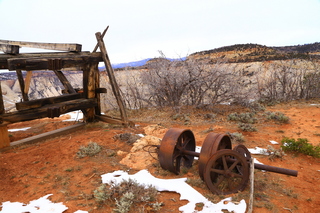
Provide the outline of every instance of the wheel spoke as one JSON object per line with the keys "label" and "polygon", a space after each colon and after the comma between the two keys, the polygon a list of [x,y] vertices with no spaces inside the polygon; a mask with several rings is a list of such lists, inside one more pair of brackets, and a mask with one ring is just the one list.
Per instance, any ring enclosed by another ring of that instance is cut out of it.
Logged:
{"label": "wheel spoke", "polygon": [[232,171],[239,162],[240,162],[238,158],[229,168],[230,171]]}
{"label": "wheel spoke", "polygon": [[223,175],[219,175],[220,178],[215,185],[218,187],[222,182],[223,180],[224,182],[225,178]]}
{"label": "wheel spoke", "polygon": [[222,175],[226,173],[225,172],[224,170],[214,169],[213,168],[209,171],[212,172],[217,173]]}
{"label": "wheel spoke", "polygon": [[225,171],[228,170],[227,161],[226,163],[226,158],[225,157],[227,156],[223,155],[222,156],[223,167]]}

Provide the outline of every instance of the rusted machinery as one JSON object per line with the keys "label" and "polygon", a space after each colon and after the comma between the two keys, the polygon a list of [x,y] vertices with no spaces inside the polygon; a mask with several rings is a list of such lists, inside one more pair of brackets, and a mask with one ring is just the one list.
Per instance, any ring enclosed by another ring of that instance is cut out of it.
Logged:
{"label": "rusted machinery", "polygon": [[[232,149],[231,139],[227,134],[209,133],[203,143],[200,153],[195,152],[196,144],[194,135],[192,131],[188,129],[184,129],[172,128],[167,131],[163,138],[160,146],[157,146],[158,150],[158,156],[161,167],[174,173],[179,174],[181,165],[182,166],[189,168],[193,165],[194,157],[199,157],[198,167],[200,176],[205,182],[210,191],[216,194],[229,194],[244,190],[247,185],[249,178],[250,170],[249,166],[251,157],[250,153],[244,145],[237,145]],[[298,172],[294,170],[287,169],[260,164],[254,164],[254,168],[288,175],[293,176],[297,176]]]}

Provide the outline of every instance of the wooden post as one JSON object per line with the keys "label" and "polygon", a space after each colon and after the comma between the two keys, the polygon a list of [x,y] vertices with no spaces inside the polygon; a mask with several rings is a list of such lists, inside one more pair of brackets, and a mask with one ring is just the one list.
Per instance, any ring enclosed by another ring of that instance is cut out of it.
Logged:
{"label": "wooden post", "polygon": [[[85,98],[89,99],[94,98],[96,98],[96,87],[95,89],[96,84],[95,83],[96,77],[98,70],[98,63],[87,63],[85,67],[83,69],[83,86]],[[91,107],[93,108],[88,108],[83,111],[84,113],[84,118],[86,122],[93,122],[95,118],[95,107]]]}
{"label": "wooden post", "polygon": [[[0,126],[0,148],[2,148],[10,146],[10,141],[7,127],[5,124],[4,126]],[[0,114],[4,114],[5,112],[5,110],[3,100],[1,85],[1,80],[0,82]],[[0,125],[2,123],[1,119],[0,121]]]}
{"label": "wooden post", "polygon": [[100,50],[102,54],[103,61],[104,61],[112,89],[118,104],[120,110],[121,118],[124,123],[127,127],[128,124],[129,126],[128,119],[124,105],[124,103],[120,93],[120,90],[115,78],[113,69],[112,68],[107,52],[105,45],[103,41],[102,36],[100,32],[98,32],[97,31],[96,36]]}
{"label": "wooden post", "polygon": [[254,185],[254,160],[253,156],[250,160],[250,190],[249,205],[247,213],[248,211],[248,213],[252,213],[253,209],[253,201]]}

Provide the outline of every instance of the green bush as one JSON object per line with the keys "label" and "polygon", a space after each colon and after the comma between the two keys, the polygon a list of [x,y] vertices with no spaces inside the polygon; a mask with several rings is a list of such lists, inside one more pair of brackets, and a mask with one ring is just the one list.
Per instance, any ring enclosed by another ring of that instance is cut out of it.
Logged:
{"label": "green bush", "polygon": [[320,158],[320,145],[314,146],[312,144],[308,143],[308,140],[304,138],[299,138],[296,140],[292,138],[291,139],[286,137],[287,138],[282,139],[281,144],[282,142],[282,144],[281,148],[285,151],[292,151],[301,153],[307,155],[315,157]]}

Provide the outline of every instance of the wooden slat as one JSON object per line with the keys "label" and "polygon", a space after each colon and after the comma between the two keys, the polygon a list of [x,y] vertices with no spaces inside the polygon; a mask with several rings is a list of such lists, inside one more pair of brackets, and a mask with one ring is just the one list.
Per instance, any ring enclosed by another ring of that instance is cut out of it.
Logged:
{"label": "wooden slat", "polygon": [[0,44],[15,45],[23,47],[36,48],[53,50],[62,51],[77,52],[81,52],[82,45],[80,44],[61,43],[46,43],[34,42],[16,41],[4,40],[0,40]]}
{"label": "wooden slat", "polygon": [[0,51],[1,51],[7,54],[19,54],[19,46],[15,45],[1,44],[0,42]]}
{"label": "wooden slat", "polygon": [[77,131],[81,129],[85,126],[85,123],[79,123],[74,125],[65,127],[59,129],[44,133],[34,136],[17,141],[12,142],[10,145],[11,147],[19,145],[22,145],[39,142],[49,139],[51,139],[54,137],[63,136],[61,135],[69,134],[75,131]]}
{"label": "wooden slat", "polygon": [[77,93],[73,94],[68,94],[55,97],[46,98],[28,101],[16,103],[16,109],[18,110],[22,110],[33,109],[41,107],[46,105],[64,102],[64,101],[68,101],[72,100],[79,99],[83,98],[83,95],[80,93]]}
{"label": "wooden slat", "polygon": [[64,114],[72,111],[81,110],[94,107],[98,104],[96,99],[75,99],[77,100],[73,100],[55,104],[48,105],[42,106],[44,107],[34,109],[17,111],[16,112],[8,113],[1,115],[0,116],[0,125],[2,126],[18,122],[31,120],[48,117],[48,113],[52,108],[52,110],[57,109],[59,112],[59,114]]}

